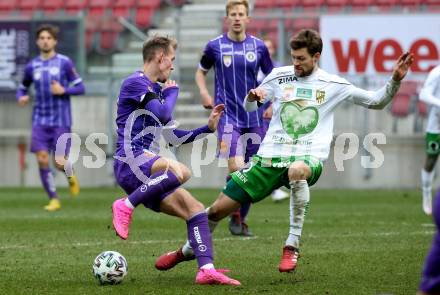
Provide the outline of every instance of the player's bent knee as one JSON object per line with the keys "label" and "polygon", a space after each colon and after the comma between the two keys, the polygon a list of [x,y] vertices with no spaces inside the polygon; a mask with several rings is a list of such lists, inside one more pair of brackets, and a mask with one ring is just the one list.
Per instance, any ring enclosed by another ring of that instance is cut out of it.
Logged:
{"label": "player's bent knee", "polygon": [[295,162],[289,167],[288,172],[288,176],[289,180],[305,180],[309,177],[311,173],[310,169],[305,163],[301,161],[302,162]]}

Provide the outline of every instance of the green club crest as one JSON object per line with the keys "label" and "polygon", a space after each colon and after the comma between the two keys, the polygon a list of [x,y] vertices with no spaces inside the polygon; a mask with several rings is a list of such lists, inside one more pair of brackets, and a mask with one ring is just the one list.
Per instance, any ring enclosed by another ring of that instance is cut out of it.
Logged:
{"label": "green club crest", "polygon": [[319,116],[318,110],[313,106],[301,108],[300,106],[293,102],[285,103],[281,110],[281,120],[282,126],[288,135],[294,139],[297,139],[302,136],[312,132],[316,127],[318,122]]}

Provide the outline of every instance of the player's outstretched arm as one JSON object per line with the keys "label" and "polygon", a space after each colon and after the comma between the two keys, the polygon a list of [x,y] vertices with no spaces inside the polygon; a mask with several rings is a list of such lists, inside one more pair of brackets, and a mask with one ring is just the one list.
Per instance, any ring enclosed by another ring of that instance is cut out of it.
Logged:
{"label": "player's outstretched arm", "polygon": [[260,105],[264,102],[266,96],[266,92],[263,88],[257,87],[259,88],[251,89],[246,97],[245,97],[243,105],[246,111],[251,112],[257,110]]}
{"label": "player's outstretched arm", "polygon": [[223,114],[225,107],[225,105],[223,104],[217,104],[212,110],[208,120],[208,128],[213,132],[217,130],[217,127],[222,114]]}
{"label": "player's outstretched arm", "polygon": [[404,52],[399,58],[395,64],[393,68],[392,79],[395,81],[401,81],[406,75],[410,67],[413,62],[414,58],[413,54],[409,52]]}

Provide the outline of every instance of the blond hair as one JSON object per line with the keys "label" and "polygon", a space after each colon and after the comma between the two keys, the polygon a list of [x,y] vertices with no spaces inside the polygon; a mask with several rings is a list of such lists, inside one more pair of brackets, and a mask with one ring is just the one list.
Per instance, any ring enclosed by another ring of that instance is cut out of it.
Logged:
{"label": "blond hair", "polygon": [[230,9],[235,6],[240,5],[244,5],[246,9],[246,14],[249,15],[249,4],[248,0],[228,0],[226,6],[226,16],[228,16],[229,12]]}

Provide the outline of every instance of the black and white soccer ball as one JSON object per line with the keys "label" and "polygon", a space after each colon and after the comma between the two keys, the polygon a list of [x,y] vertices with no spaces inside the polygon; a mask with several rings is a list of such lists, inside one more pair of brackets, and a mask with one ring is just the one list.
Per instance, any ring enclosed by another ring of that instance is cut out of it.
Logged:
{"label": "black and white soccer ball", "polygon": [[121,283],[123,279],[126,275],[128,271],[128,265],[126,260],[123,255],[115,251],[104,251],[97,256],[94,261],[93,266],[93,273],[96,279],[101,285],[110,284],[112,285]]}

